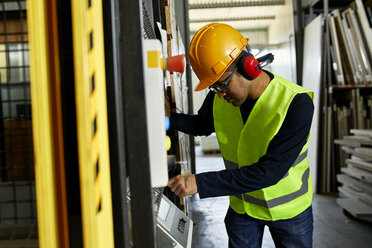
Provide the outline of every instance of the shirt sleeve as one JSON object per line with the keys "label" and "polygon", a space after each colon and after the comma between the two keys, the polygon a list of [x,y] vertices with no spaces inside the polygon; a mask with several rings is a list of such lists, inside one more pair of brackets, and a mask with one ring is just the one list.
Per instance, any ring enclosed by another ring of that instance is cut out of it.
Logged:
{"label": "shirt sleeve", "polygon": [[171,112],[170,121],[171,127],[177,130],[191,135],[198,136],[203,136],[201,135],[207,136],[214,132],[213,109],[213,105],[214,97],[215,93],[209,92],[206,97],[200,109],[199,110],[197,115],[191,115],[179,113]]}
{"label": "shirt sleeve", "polygon": [[242,167],[236,170],[225,170],[214,172],[201,173],[196,175],[196,180],[200,198],[222,196],[240,194],[249,192],[264,188],[275,184],[281,180],[289,170],[291,166],[301,151],[303,146],[306,144],[311,125],[314,108],[313,102],[308,94],[304,93],[295,96],[289,108],[285,119],[281,128],[271,141],[266,154],[260,158],[258,162],[251,165]]}

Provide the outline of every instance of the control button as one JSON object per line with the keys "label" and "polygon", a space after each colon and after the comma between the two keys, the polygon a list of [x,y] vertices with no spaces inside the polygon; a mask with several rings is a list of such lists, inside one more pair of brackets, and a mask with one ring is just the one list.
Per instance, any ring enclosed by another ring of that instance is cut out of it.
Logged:
{"label": "control button", "polygon": [[177,229],[182,233],[186,232],[185,231],[186,224],[186,220],[182,218],[180,219],[179,220]]}

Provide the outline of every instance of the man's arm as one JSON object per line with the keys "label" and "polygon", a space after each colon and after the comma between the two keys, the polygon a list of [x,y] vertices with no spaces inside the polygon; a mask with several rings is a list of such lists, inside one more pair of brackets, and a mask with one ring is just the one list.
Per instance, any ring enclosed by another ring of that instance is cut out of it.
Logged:
{"label": "man's arm", "polygon": [[172,112],[170,118],[171,127],[179,131],[196,136],[200,136],[203,135],[207,136],[214,132],[213,113],[213,108],[214,94],[213,92],[209,92],[204,101],[197,115],[190,115]]}
{"label": "man's arm", "polygon": [[[240,194],[260,189],[276,184],[288,171],[306,143],[310,128],[314,109],[313,103],[310,97],[306,94],[300,94],[295,97],[290,106],[287,115],[281,128],[277,134],[270,143],[266,154],[260,158],[258,162],[249,166],[245,166],[237,170],[224,170],[216,172],[208,172],[195,175],[195,185],[187,186],[194,189],[199,193],[200,198]],[[182,179],[179,177],[178,187],[172,186],[183,196],[187,195],[189,191],[182,188]]]}

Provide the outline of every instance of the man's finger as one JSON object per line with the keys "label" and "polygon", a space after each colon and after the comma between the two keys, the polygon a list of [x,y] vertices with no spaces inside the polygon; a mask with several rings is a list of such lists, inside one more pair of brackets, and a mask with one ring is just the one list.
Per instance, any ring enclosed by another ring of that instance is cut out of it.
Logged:
{"label": "man's finger", "polygon": [[183,186],[182,185],[178,185],[178,188],[177,186],[174,192],[177,196],[178,195],[183,191]]}
{"label": "man's finger", "polygon": [[170,187],[171,187],[175,180],[174,176],[173,178],[169,179],[168,184],[166,184]]}
{"label": "man's finger", "polygon": [[179,175],[174,177],[173,176],[170,180],[169,178],[168,185],[170,188],[172,185],[172,184],[176,183],[181,179],[179,178],[183,178]]}
{"label": "man's finger", "polygon": [[180,180],[175,180],[171,186],[169,187],[171,187],[171,191],[174,192],[175,192],[177,188],[181,187],[183,185],[178,181]]}

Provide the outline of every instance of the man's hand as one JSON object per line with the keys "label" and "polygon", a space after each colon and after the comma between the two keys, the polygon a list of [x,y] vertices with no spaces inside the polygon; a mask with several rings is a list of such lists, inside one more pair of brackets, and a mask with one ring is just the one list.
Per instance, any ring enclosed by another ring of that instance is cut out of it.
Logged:
{"label": "man's hand", "polygon": [[178,196],[181,198],[186,196],[189,195],[195,194],[198,192],[196,182],[195,175],[189,175],[187,181],[187,188],[185,185],[185,177],[181,175],[177,175],[169,180],[168,183],[168,187],[170,187],[172,192],[173,192]]}

